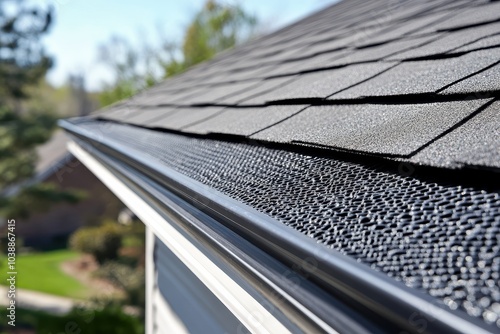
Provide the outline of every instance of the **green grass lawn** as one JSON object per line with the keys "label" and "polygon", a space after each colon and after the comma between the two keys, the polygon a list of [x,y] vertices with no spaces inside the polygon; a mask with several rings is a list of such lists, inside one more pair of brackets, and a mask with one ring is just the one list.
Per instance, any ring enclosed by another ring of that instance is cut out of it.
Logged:
{"label": "green grass lawn", "polygon": [[[74,278],[65,274],[60,268],[60,264],[65,261],[77,258],[79,253],[68,250],[57,250],[53,251],[27,254],[18,254],[16,259],[17,275],[17,287],[21,289],[26,289],[62,296],[74,298],[85,298],[88,294],[88,288]],[[3,254],[0,258],[0,284],[7,285],[6,279],[7,265],[5,256]]]}

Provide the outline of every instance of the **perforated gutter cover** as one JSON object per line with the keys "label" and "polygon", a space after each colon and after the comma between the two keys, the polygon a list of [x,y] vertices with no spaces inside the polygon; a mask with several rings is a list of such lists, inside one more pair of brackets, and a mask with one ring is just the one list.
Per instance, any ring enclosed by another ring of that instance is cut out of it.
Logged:
{"label": "perforated gutter cover", "polygon": [[[500,166],[499,70],[500,3],[487,1],[377,2],[343,1],[279,31],[225,53],[215,59],[91,117],[60,122],[73,137],[76,145],[98,160],[145,199],[155,210],[171,212],[180,206],[191,216],[178,223],[183,228],[204,230],[193,233],[203,240],[208,233],[215,242],[210,247],[229,263],[254,287],[262,287],[260,293],[305,332],[320,330],[347,332],[498,332],[500,323],[500,258],[499,254],[500,202],[498,170]],[[289,272],[301,283],[290,285]]]}

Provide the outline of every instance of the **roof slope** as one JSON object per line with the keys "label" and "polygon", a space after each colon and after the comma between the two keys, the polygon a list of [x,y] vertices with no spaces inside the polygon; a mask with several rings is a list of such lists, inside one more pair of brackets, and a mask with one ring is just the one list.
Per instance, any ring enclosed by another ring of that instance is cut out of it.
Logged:
{"label": "roof slope", "polygon": [[214,59],[100,113],[99,118],[150,127],[200,134],[229,134],[267,141],[317,146],[325,148],[379,155],[429,165],[450,167],[469,166],[500,168],[500,137],[498,133],[498,104],[491,102],[500,95],[500,3],[485,1],[352,1],[338,3],[277,32],[225,53]]}

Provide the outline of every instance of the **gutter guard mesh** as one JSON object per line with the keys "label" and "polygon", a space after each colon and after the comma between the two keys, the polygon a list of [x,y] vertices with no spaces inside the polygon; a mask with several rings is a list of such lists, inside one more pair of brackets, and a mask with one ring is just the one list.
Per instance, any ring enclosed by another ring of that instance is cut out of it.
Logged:
{"label": "gutter guard mesh", "polygon": [[79,121],[77,125],[95,134],[120,143],[140,152],[172,169],[213,188],[266,214],[326,245],[354,258],[414,288],[425,291],[453,309],[461,308],[471,315],[500,326],[500,193],[456,185],[445,185],[382,171],[361,164],[250,145],[194,138],[101,121]]}

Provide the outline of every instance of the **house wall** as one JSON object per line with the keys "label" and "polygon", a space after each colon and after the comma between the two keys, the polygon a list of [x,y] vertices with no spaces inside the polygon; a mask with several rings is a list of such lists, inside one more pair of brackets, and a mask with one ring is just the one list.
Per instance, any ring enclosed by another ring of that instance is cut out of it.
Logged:
{"label": "house wall", "polygon": [[76,189],[85,193],[85,198],[76,204],[63,203],[51,205],[46,211],[33,214],[27,219],[18,219],[16,230],[18,236],[22,238],[25,246],[40,247],[55,245],[59,242],[63,242],[66,237],[80,227],[87,224],[94,224],[100,221],[103,217],[116,218],[119,212],[124,206],[113,194],[110,190],[101,183],[88,169],[75,158],[71,158],[60,166],[55,166],[53,172],[43,181],[52,183],[62,190]]}
{"label": "house wall", "polygon": [[247,329],[240,322],[222,303],[177,257],[168,247],[148,230],[146,259],[147,267],[146,287],[147,291],[147,303],[146,325],[147,333],[233,333],[248,333]]}

